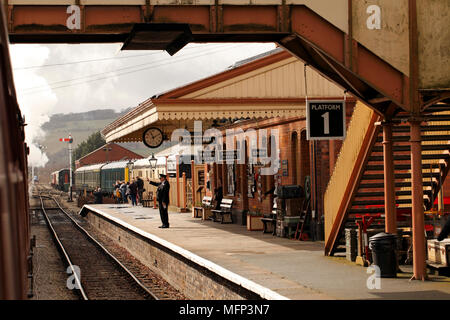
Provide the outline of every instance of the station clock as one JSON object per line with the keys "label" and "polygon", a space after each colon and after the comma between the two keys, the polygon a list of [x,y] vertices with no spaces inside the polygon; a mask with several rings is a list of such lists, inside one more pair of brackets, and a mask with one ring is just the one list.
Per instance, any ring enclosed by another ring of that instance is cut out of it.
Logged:
{"label": "station clock", "polygon": [[163,132],[158,128],[154,127],[149,127],[151,128],[146,129],[143,134],[143,142],[147,147],[152,148],[156,148],[160,146],[163,142],[164,138]]}

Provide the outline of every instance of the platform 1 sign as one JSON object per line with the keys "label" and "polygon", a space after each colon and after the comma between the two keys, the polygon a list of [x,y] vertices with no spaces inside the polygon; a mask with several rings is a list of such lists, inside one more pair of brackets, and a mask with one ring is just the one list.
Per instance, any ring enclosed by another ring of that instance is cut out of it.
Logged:
{"label": "platform 1 sign", "polygon": [[308,101],[307,106],[307,140],[324,140],[345,139],[345,101],[322,101],[314,100],[312,101]]}

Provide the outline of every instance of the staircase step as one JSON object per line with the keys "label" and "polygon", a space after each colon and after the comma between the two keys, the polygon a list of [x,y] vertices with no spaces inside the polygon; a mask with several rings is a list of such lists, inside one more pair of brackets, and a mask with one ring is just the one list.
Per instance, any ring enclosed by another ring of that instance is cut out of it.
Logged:
{"label": "staircase step", "polygon": [[[380,197],[384,197],[384,191],[376,191],[370,192],[365,191],[367,192],[358,192],[355,194],[355,198],[367,198]],[[411,191],[409,190],[400,190],[395,192],[396,197],[397,196],[411,196]],[[424,190],[424,198],[429,199],[431,194],[431,190]]]}
{"label": "staircase step", "polygon": [[[384,170],[383,164],[379,165],[369,164],[371,165],[366,165],[366,170],[376,171],[380,171]],[[395,164],[394,166],[394,170],[407,170],[411,169],[411,165],[409,164]],[[430,169],[430,164],[422,164],[422,169]],[[439,169],[439,164],[431,164],[431,168],[435,169]],[[441,167],[443,168],[446,166],[442,164],[441,163]]]}
{"label": "staircase step", "polygon": [[[450,131],[450,125],[425,125],[420,127],[422,132],[441,131]],[[410,131],[410,127],[407,125],[401,125],[399,126],[394,126],[393,125],[392,130],[394,133],[401,132],[405,132],[409,133]]]}
{"label": "staircase step", "polygon": [[[353,201],[352,204],[353,206],[358,205],[384,205],[384,199],[379,199],[381,200],[361,200]],[[396,199],[396,204],[409,204],[413,201],[410,199]]]}
{"label": "staircase step", "polygon": [[[365,174],[362,176],[362,180],[384,180],[384,174]],[[397,173],[399,174],[394,174],[396,180],[397,179],[407,179],[411,178],[411,174],[409,173]],[[433,177],[437,179],[438,179],[440,175],[438,172],[433,172],[435,173],[423,173],[423,177],[426,179],[427,178]]]}
{"label": "staircase step", "polygon": [[384,207],[379,207],[377,208],[353,208],[349,210],[348,211],[349,214],[370,214],[383,213],[385,212]]}
{"label": "staircase step", "polygon": [[[450,154],[446,153],[444,154],[423,154],[422,157],[423,160],[433,160],[446,159],[450,158]],[[400,155],[395,155],[394,153],[394,162],[395,160],[399,161],[410,160],[411,157],[410,154]],[[372,161],[376,162],[383,161],[383,156],[369,156],[367,161]]]}
{"label": "staircase step", "polygon": [[425,122],[429,122],[446,121],[450,121],[450,115],[428,115],[426,116],[425,117]]}
{"label": "staircase step", "polygon": [[446,111],[450,111],[450,104],[434,104],[424,110],[426,112],[435,112]]}
{"label": "staircase step", "polygon": [[[422,135],[422,141],[449,141],[450,139],[450,135]],[[402,136],[393,136],[392,140],[395,142],[408,142],[410,141],[410,137],[409,135],[406,135]],[[378,138],[377,136],[376,142],[381,142],[384,140],[383,139],[380,135]]]}
{"label": "staircase step", "polygon": [[[372,197],[384,197],[384,191],[379,191],[381,192],[358,192],[355,194],[355,198]],[[403,190],[401,191],[396,191],[395,194],[397,196],[404,196],[411,195],[411,191]]]}
{"label": "staircase step", "polygon": [[[444,150],[450,150],[450,144],[441,144],[439,145],[422,145],[422,149],[423,151]],[[410,150],[410,146],[408,145],[399,145],[393,147],[393,151],[396,152],[409,152]],[[374,146],[372,150],[374,152],[383,152],[383,147],[381,146]]]}
{"label": "staircase step", "polygon": [[[424,122],[431,122],[446,121],[450,121],[450,115],[441,115],[443,114],[434,115],[430,114],[425,116]],[[394,121],[399,121],[406,120],[410,117],[409,116],[408,114],[404,114],[400,113],[393,118]],[[436,112],[443,111],[449,111],[447,110],[440,110]]]}
{"label": "staircase step", "polygon": [[[384,183],[362,183],[359,185],[359,189],[380,188],[384,188]],[[411,182],[396,182],[395,185],[395,187],[411,187]],[[426,186],[431,186],[432,184],[430,181],[423,181],[423,185]],[[433,184],[434,185],[435,185],[434,181]]]}

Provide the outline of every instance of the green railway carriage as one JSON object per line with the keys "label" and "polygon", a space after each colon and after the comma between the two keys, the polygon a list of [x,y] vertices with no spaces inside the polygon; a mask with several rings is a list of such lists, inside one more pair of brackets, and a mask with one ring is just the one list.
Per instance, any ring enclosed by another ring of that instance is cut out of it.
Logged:
{"label": "green railway carriage", "polygon": [[104,165],[101,170],[101,187],[103,192],[112,193],[115,185],[116,181],[129,181],[129,176],[128,171],[127,164],[129,160],[125,160],[127,161],[122,161],[112,162]]}
{"label": "green railway carriage", "polygon": [[82,167],[77,169],[75,173],[76,189],[79,191],[85,190],[90,191],[94,190],[96,187],[101,185],[101,169],[106,164],[96,164]]}

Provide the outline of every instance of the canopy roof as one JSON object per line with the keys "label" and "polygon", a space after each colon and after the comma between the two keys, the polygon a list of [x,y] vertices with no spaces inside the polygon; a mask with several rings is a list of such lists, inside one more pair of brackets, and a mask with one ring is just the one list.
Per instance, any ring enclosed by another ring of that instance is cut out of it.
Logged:
{"label": "canopy roof", "polygon": [[[148,99],[129,112],[106,127],[101,131],[107,142],[118,142],[141,141],[144,131],[151,126],[159,127],[169,140],[174,129],[183,128],[193,132],[194,120],[202,120],[203,131],[224,119],[260,119],[276,117],[305,117],[306,88],[304,74],[304,64],[286,51],[277,49],[266,55],[259,55],[254,60],[248,59],[242,63],[237,63],[230,69],[226,71]],[[312,69],[306,68],[306,82],[308,89],[308,99],[343,99],[343,90],[320,75]]]}

